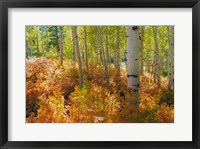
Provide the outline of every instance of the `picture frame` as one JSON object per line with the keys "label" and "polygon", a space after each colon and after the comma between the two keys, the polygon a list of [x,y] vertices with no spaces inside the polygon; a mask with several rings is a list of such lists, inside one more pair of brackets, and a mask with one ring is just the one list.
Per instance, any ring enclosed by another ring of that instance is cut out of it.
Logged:
{"label": "picture frame", "polygon": [[[22,148],[34,149],[41,148],[124,148],[147,149],[151,148],[176,149],[180,148],[185,149],[196,149],[200,148],[200,125],[200,112],[199,108],[200,108],[199,96],[198,92],[200,83],[199,78],[199,61],[200,55],[199,48],[200,18],[199,20],[200,12],[200,2],[197,0],[124,0],[126,1],[118,0],[98,0],[94,1],[90,0],[57,0],[7,0],[0,0],[0,83],[0,127],[0,147],[6,149],[17,148],[15,149]],[[8,141],[8,113],[9,109],[8,104],[8,92],[9,88],[8,81],[8,66],[9,61],[8,56],[8,40],[9,42],[8,33],[8,8],[192,8],[192,38],[193,36],[192,45],[192,111],[192,141],[88,141],[65,141],[67,142],[59,141],[52,142],[44,141]]]}

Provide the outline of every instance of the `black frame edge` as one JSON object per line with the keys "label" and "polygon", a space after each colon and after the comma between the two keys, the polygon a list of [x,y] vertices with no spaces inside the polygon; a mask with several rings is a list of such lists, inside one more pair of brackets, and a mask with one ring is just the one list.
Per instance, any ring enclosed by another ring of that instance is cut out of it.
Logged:
{"label": "black frame edge", "polygon": [[[200,41],[199,43],[200,37],[200,17],[199,19],[200,15],[200,1],[198,1],[197,6],[198,4],[198,8],[197,12],[198,10],[197,15],[198,13],[197,20],[197,25],[198,31],[197,29],[198,36],[196,40],[197,44],[198,54],[197,52],[198,56],[198,67],[197,65],[198,69],[197,67],[198,75],[198,87],[197,87],[199,90],[200,82],[200,77],[199,79],[200,71],[200,67],[199,69],[200,63]],[[196,101],[197,103],[196,102],[197,106],[196,109],[198,110],[194,111],[197,113],[196,117],[198,118],[197,121],[197,127],[196,125],[197,131],[197,143],[198,149],[200,148],[200,100],[199,102],[200,98],[199,100],[200,94],[200,93],[197,89],[198,97]]]}
{"label": "black frame edge", "polygon": [[1,118],[0,121],[1,119],[0,127],[1,125],[0,131],[1,143],[0,141],[1,146],[2,146],[8,142],[8,49],[7,51],[8,47],[8,22],[7,18],[8,14],[7,10],[5,6],[5,2],[1,0],[0,3],[0,16],[1,14],[0,20],[1,24],[0,29],[1,36],[0,37],[0,75],[0,90],[1,88],[0,95],[0,99],[1,97],[0,103],[1,112],[0,114]]}
{"label": "black frame edge", "polygon": [[23,8],[65,8],[67,7],[76,8],[123,8],[121,7],[128,8],[136,7],[139,8],[150,8],[148,7],[155,8],[190,8],[194,6],[197,2],[199,0],[122,0],[73,0],[3,0],[7,7],[19,8],[17,7]]}
{"label": "black frame edge", "polygon": [[[1,22],[0,25],[0,34],[1,32],[0,37],[0,90],[1,88],[0,96],[1,100],[0,101],[0,111],[1,109],[0,118],[0,143],[2,147],[8,140],[7,139],[7,131],[5,131],[7,123],[8,122],[5,122],[7,115],[5,112],[7,111],[7,107],[6,109],[4,105],[8,105],[4,102],[7,100],[4,100],[5,95],[4,93],[5,89],[3,89],[3,84],[7,83],[3,81],[5,78],[5,73],[2,71],[6,70],[5,67],[6,67],[4,61],[5,63],[5,59],[3,59],[4,51],[7,51],[2,49],[6,49],[5,48],[3,45],[3,33],[4,35],[3,31],[3,2],[1,0],[0,3],[0,22]],[[3,114],[5,113],[6,115]]]}
{"label": "black frame edge", "polygon": [[[198,90],[200,82],[198,75],[200,74],[200,69],[197,67],[200,66],[200,59],[199,44],[198,42],[200,34],[200,10],[200,2],[197,2],[197,0],[191,0],[191,2],[188,0],[182,0],[182,3],[179,3],[180,0],[174,0],[174,3],[169,3],[170,0],[163,0],[166,2],[161,3],[156,0],[151,0],[145,4],[144,1],[148,0],[136,0],[136,3],[130,1],[122,5],[122,1],[116,0],[120,2],[114,4],[109,1],[107,3],[103,3],[98,1],[95,3],[91,2],[85,3],[83,2],[77,6],[77,2],[72,2],[65,4],[69,1],[63,0],[59,0],[56,3],[55,0],[30,0],[30,2],[27,0],[0,0],[0,147],[3,149],[14,148],[16,149],[27,148],[31,149],[36,148],[66,148],[105,148],[124,148],[145,149],[149,148],[150,149],[164,148],[165,149],[200,149],[200,136],[199,138],[200,130],[199,126],[200,122],[200,110],[198,107],[200,108],[199,95]],[[17,8],[16,7],[28,8],[37,7],[57,7],[61,8],[68,7],[76,7],[80,8],[85,7],[99,7],[124,7],[128,8],[133,7],[155,7],[153,8],[160,7],[185,8],[189,8],[193,6],[192,18],[193,20],[192,24],[193,30],[193,39],[192,43],[193,47],[193,61],[192,59],[193,67],[192,65],[193,89],[192,93],[193,95],[193,112],[193,142],[171,142],[167,144],[167,142],[128,142],[123,142],[128,144],[124,145],[120,142],[22,142],[8,141],[8,77],[8,19],[8,8],[11,7]],[[156,4],[152,1],[157,1],[157,4]],[[74,0],[77,1],[81,0]]]}
{"label": "black frame edge", "polygon": [[[198,90],[199,82],[195,79],[199,80],[199,72],[200,69],[198,68],[199,66],[198,57],[199,59],[199,45],[198,41],[199,37],[199,28],[200,28],[199,24],[200,18],[199,20],[199,15],[200,3],[198,2],[193,6],[192,13],[193,13],[192,16],[192,39],[193,37],[192,44],[192,50],[193,48],[192,55],[193,58],[192,63],[192,84],[193,82],[192,89],[193,87],[192,94],[192,100],[193,98],[192,105],[193,109],[192,110],[192,127],[193,137],[192,135],[194,146],[198,147],[198,140],[199,134],[198,130],[199,124],[198,120],[200,119],[196,120],[195,118],[198,118],[199,114],[198,110],[199,104],[198,100],[193,100],[195,99],[199,99]],[[196,70],[197,70],[199,71],[195,71]]]}

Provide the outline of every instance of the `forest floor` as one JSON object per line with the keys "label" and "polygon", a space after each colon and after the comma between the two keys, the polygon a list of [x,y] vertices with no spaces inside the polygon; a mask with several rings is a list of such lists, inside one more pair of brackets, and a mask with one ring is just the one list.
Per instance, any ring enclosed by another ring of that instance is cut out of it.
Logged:
{"label": "forest floor", "polygon": [[159,88],[154,82],[151,74],[145,73],[140,76],[140,90],[139,95],[140,103],[138,112],[130,113],[130,107],[126,99],[132,95],[132,93],[128,87],[127,89],[127,77],[125,68],[121,69],[121,76],[119,76],[113,65],[109,65],[109,84],[106,83],[104,76],[104,67],[99,65],[93,66],[89,65],[89,69],[87,70],[83,63],[84,84],[82,88],[79,87],[78,66],[77,62],[70,60],[64,60],[63,67],[58,60],[43,58],[34,58],[30,58],[26,60],[26,122],[29,123],[100,123],[160,123],[158,122],[167,123],[174,122],[174,97],[173,93],[168,91],[167,86],[168,83],[166,78],[161,77],[161,85]]}

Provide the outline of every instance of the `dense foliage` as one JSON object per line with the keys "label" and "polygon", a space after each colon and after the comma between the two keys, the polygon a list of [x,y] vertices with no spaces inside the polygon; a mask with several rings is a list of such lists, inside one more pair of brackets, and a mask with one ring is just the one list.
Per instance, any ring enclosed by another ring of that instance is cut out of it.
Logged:
{"label": "dense foliage", "polygon": [[[27,105],[26,110],[27,122],[44,123],[61,122],[173,122],[174,118],[173,95],[167,88],[167,82],[166,78],[162,78],[162,83],[160,87],[155,84],[150,74],[146,73],[140,77],[141,84],[139,113],[135,114],[129,114],[129,105],[126,100],[126,97],[132,94],[130,90],[126,85],[126,78],[127,78],[125,70],[121,70],[121,77],[120,82],[116,77],[116,72],[113,66],[109,67],[110,84],[107,86],[102,75],[103,71],[103,67],[99,66],[99,65],[94,68],[89,67],[89,72],[84,74],[84,79],[88,78],[81,89],[79,88],[78,71],[77,64],[71,60],[65,60],[63,66],[60,66],[58,60],[49,60],[46,58],[33,58],[26,60],[27,66],[26,76],[27,80],[26,84],[27,88],[26,95]],[[83,72],[86,71],[84,66]]]}
{"label": "dense foliage", "polygon": [[[128,79],[126,57],[127,42],[126,27],[107,26],[101,27],[91,26],[74,28],[76,34],[70,26],[26,26],[26,122],[31,123],[124,123],[168,123],[174,122],[174,96],[173,85],[168,86],[173,79],[171,64],[169,61],[173,60],[173,52],[170,56],[169,48],[173,49],[170,39],[173,38],[173,27],[162,26],[152,27],[150,26],[140,27],[138,31],[140,40],[140,57],[138,65],[140,66],[139,82],[138,86],[139,98],[139,104],[130,104],[130,99],[135,95],[135,91],[127,85]],[[155,37],[157,40],[159,53],[155,56]],[[159,64],[158,70],[154,68]],[[156,81],[159,76],[160,82]]]}

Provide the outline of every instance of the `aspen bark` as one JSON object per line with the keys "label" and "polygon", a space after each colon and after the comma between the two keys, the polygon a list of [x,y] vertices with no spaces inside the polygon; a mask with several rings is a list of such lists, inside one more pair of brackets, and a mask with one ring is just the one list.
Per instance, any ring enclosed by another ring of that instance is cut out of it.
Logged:
{"label": "aspen bark", "polygon": [[85,55],[86,65],[86,69],[88,73],[88,57],[87,44],[87,33],[85,25],[84,28],[84,47]]}
{"label": "aspen bark", "polygon": [[143,65],[144,60],[143,57],[144,43],[144,26],[141,26],[140,29],[140,74],[142,75],[143,74],[143,70],[144,64]]}
{"label": "aspen bark", "polygon": [[84,86],[83,85],[83,80],[82,65],[81,58],[80,57],[79,44],[77,32],[77,26],[72,26],[72,30],[75,43],[76,54],[78,62],[79,75],[80,87]]}
{"label": "aspen bark", "polygon": [[167,27],[168,33],[169,48],[168,57],[168,88],[171,92],[174,88],[174,57],[173,59],[174,55],[173,53],[174,45],[174,41],[173,37],[172,28],[170,28],[169,26]]}
{"label": "aspen bark", "polygon": [[127,62],[127,82],[128,87],[132,89],[134,94],[132,95],[134,96],[129,99],[128,99],[130,104],[139,107],[139,71],[139,38],[138,27],[136,26],[127,26],[127,50],[126,54]]}
{"label": "aspen bark", "polygon": [[39,45],[38,34],[36,34],[36,38],[37,46],[36,48],[38,53],[40,52],[39,49]]}
{"label": "aspen bark", "polygon": [[29,54],[29,45],[27,39],[26,42],[26,57],[27,59],[30,55]]}
{"label": "aspen bark", "polygon": [[108,65],[110,63],[109,60],[110,59],[109,56],[108,41],[108,27],[106,27],[106,33],[105,46],[106,54],[106,58]]}
{"label": "aspen bark", "polygon": [[47,47],[46,51],[49,51],[49,42],[48,37],[49,39],[48,34],[48,27],[46,27],[46,43],[47,41],[46,46]]}
{"label": "aspen bark", "polygon": [[28,58],[30,56],[29,51],[29,44],[27,38],[28,27],[26,25],[26,58]]}
{"label": "aspen bark", "polygon": [[59,44],[58,39],[59,39],[58,34],[58,27],[56,25],[55,29],[56,33],[56,38],[57,40],[56,41],[57,51],[60,52]]}
{"label": "aspen bark", "polygon": [[72,35],[71,33],[72,37],[72,50],[73,56],[73,60],[76,61],[76,56],[77,58],[76,54],[75,41],[74,32],[73,34],[73,29],[71,27],[71,31]]}
{"label": "aspen bark", "polygon": [[44,36],[42,31],[42,53],[44,53]]}
{"label": "aspen bark", "polygon": [[63,64],[63,42],[62,44],[63,39],[62,30],[60,28],[60,38],[59,36],[60,40],[60,62],[62,66]]}
{"label": "aspen bark", "polygon": [[119,47],[120,43],[119,45],[120,41],[120,28],[121,27],[117,26],[117,28],[116,32],[117,30],[116,35],[116,46],[115,61],[115,67],[117,70],[118,76],[120,73],[120,45]]}
{"label": "aspen bark", "polygon": [[157,38],[157,27],[155,26],[153,27],[154,37],[154,49],[155,47],[154,52],[154,76],[155,80],[154,80],[157,85],[160,86],[160,71],[159,56],[159,52]]}
{"label": "aspen bark", "polygon": [[150,54],[150,50],[148,48],[146,52],[147,64],[147,72],[150,73],[150,58],[149,60]]}
{"label": "aspen bark", "polygon": [[151,45],[149,37],[147,42],[148,48],[146,49],[146,51],[147,49],[146,54],[147,68],[147,72],[150,73],[150,46],[151,48],[150,44]]}
{"label": "aspen bark", "polygon": [[109,82],[108,70],[107,63],[107,59],[105,57],[105,53],[103,45],[102,36],[101,32],[101,28],[102,27],[98,26],[98,35],[100,43],[100,48],[102,55],[102,60],[104,67],[105,78],[107,85]]}

